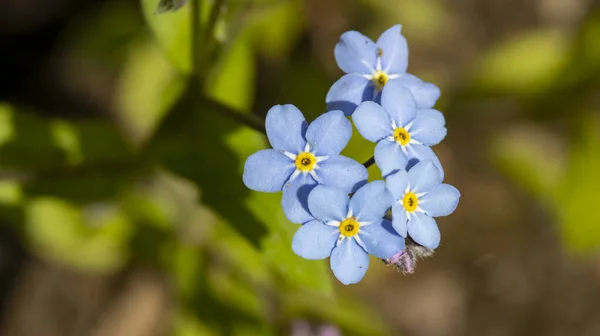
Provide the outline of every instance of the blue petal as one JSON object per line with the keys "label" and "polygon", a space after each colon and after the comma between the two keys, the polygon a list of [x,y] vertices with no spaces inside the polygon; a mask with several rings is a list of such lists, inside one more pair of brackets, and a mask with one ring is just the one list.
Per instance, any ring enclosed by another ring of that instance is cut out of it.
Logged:
{"label": "blue petal", "polygon": [[348,211],[349,198],[347,193],[341,189],[319,185],[311,191],[308,197],[308,207],[312,215],[317,219],[324,222],[335,221],[341,221],[346,218]]}
{"label": "blue petal", "polygon": [[317,184],[311,176],[307,174],[300,174],[291,182],[284,186],[281,204],[286,216],[291,222],[299,224],[305,223],[313,219],[313,218],[308,209],[308,195]]}
{"label": "blue petal", "polygon": [[393,201],[393,196],[387,189],[384,181],[379,180],[371,182],[358,189],[351,199],[349,207],[352,211],[353,216],[360,222],[372,222],[380,220],[391,206]]}
{"label": "blue petal", "polygon": [[360,228],[359,236],[365,247],[366,251],[370,254],[383,259],[389,258],[404,249],[405,245],[405,239],[396,232],[389,221],[384,219],[379,219],[376,223]]}
{"label": "blue petal", "polygon": [[407,41],[401,32],[402,25],[396,24],[381,35],[376,44],[377,47],[382,49],[383,53],[381,60],[383,70],[390,74],[402,74],[406,72],[408,65],[408,58],[409,54]]}
{"label": "blue petal", "polygon": [[308,125],[302,113],[293,105],[288,104],[286,105],[277,105],[272,107],[268,112],[266,118],[265,125],[267,136],[271,145],[274,149],[283,150],[296,154],[302,151],[306,143],[304,136]]}
{"label": "blue petal", "polygon": [[330,266],[334,274],[339,281],[346,285],[357,283],[361,281],[367,271],[369,264],[369,255],[358,245],[354,239],[349,239],[347,238],[342,241],[339,246],[335,247],[332,252],[330,260]]}
{"label": "blue petal", "polygon": [[306,139],[311,147],[311,151],[318,156],[332,155],[339,154],[347,144],[352,135],[352,126],[349,120],[347,119],[342,111],[331,111],[321,115],[310,124],[306,133]]}
{"label": "blue petal", "polygon": [[406,212],[404,207],[401,203],[395,202],[392,207],[392,216],[393,224],[392,222],[393,227],[397,233],[403,237],[407,237],[407,220]]}
{"label": "blue petal", "polygon": [[429,216],[433,217],[446,216],[454,212],[458,204],[460,196],[460,192],[453,186],[446,184],[442,184],[435,187],[429,192],[419,199],[419,205]]}
{"label": "blue petal", "polygon": [[404,195],[409,184],[409,178],[408,174],[404,169],[390,175],[386,179],[386,188],[391,192],[394,201],[401,200]]}
{"label": "blue petal", "polygon": [[271,149],[265,149],[257,152],[248,157],[244,165],[243,180],[244,184],[249,188],[256,191],[267,192],[274,192],[281,191],[284,185],[292,173],[295,169],[294,162],[277,150]]}
{"label": "blue petal", "polygon": [[318,182],[325,185],[339,188],[348,193],[354,192],[355,191],[366,183],[368,178],[368,173],[366,168],[361,164],[349,158],[339,155],[332,155],[326,160],[318,163],[319,168],[316,171]]}
{"label": "blue petal", "polygon": [[411,91],[394,81],[389,81],[384,87],[381,94],[381,105],[396,122],[397,127],[404,127],[416,117],[417,113],[417,107]]}
{"label": "blue petal", "polygon": [[349,73],[370,74],[374,71],[376,63],[376,47],[372,40],[358,32],[354,31],[348,31],[341,35],[340,41],[336,44],[334,52],[336,60],[338,65],[344,72]]}
{"label": "blue petal", "polygon": [[413,212],[410,219],[407,224],[408,234],[414,241],[421,245],[431,249],[434,249],[438,247],[440,242],[440,232],[435,220],[431,217],[425,214],[418,212]]}
{"label": "blue petal", "polygon": [[438,168],[442,175],[442,181],[444,176],[444,171],[441,163],[439,159],[431,148],[427,146],[421,145],[412,144],[407,147],[408,157],[408,162],[405,170],[410,170],[414,165],[421,161],[427,160],[431,160],[437,168]]}
{"label": "blue petal", "polygon": [[351,117],[359,133],[366,139],[372,142],[376,142],[393,134],[390,117],[379,104],[372,102],[362,102]]}
{"label": "blue petal", "polygon": [[299,256],[306,259],[313,260],[324,259],[330,256],[332,251],[339,236],[339,232],[338,228],[326,225],[316,220],[312,220],[300,227],[295,234],[292,241],[292,250]]}
{"label": "blue petal", "polygon": [[402,150],[401,146],[394,141],[386,139],[379,141],[375,148],[374,155],[375,161],[378,167],[379,167],[384,178],[393,173],[399,170],[403,170],[407,163],[407,156]]}
{"label": "blue petal", "polygon": [[403,86],[409,89],[412,93],[419,109],[427,109],[432,108],[440,97],[440,89],[436,86],[430,83],[425,82],[413,75],[407,73],[397,78],[389,81],[386,86],[391,83],[399,83]]}
{"label": "blue petal", "polygon": [[441,183],[443,179],[442,175],[440,171],[431,160],[423,160],[418,163],[408,171],[410,186],[411,190],[417,193],[428,192]]}
{"label": "blue petal", "polygon": [[333,84],[326,96],[327,109],[328,111],[337,110],[341,110],[348,116],[352,114],[360,103],[366,101],[371,101],[373,98],[373,87],[370,80],[359,74],[352,73],[350,74],[346,74]]}
{"label": "blue petal", "polygon": [[436,110],[428,109],[418,111],[417,116],[413,122],[409,132],[411,137],[427,146],[432,146],[437,144],[443,140],[447,133],[445,126],[445,120],[443,114]]}

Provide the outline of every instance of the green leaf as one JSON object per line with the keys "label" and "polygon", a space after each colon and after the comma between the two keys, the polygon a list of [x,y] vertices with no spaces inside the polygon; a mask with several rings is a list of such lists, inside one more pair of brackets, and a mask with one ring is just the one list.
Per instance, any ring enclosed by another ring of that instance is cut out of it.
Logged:
{"label": "green leaf", "polygon": [[533,125],[524,125],[507,129],[496,136],[493,140],[490,153],[492,157],[502,170],[533,195],[545,201],[551,201],[565,173],[567,164],[566,149],[566,144],[562,143],[558,136]]}
{"label": "green leaf", "polygon": [[297,41],[301,35],[305,24],[303,12],[304,12],[304,6],[303,1],[295,0],[288,0],[284,1],[277,1],[265,7],[261,10],[257,10],[252,17],[247,28],[247,33],[251,34],[252,43],[260,53],[272,58],[284,58],[290,54]]}
{"label": "green leaf", "polygon": [[165,58],[155,44],[145,39],[132,44],[119,79],[117,87],[117,102],[120,115],[130,131],[130,137],[137,143],[145,141],[152,133],[159,122],[165,114],[182,95],[187,84],[186,79],[181,76]]}
{"label": "green leaf", "polygon": [[541,30],[518,35],[497,45],[487,52],[475,68],[473,87],[478,90],[503,93],[510,93],[522,95],[536,94],[543,91],[553,84],[564,68],[568,64],[570,47],[567,37],[559,31]]}
{"label": "green leaf", "polygon": [[32,176],[23,186],[25,191],[28,195],[51,196],[66,198],[74,202],[81,204],[112,198],[133,181],[137,174],[142,171],[141,164],[134,155],[132,150],[118,130],[111,124],[105,121],[80,121],[71,123],[57,120],[49,120],[44,123],[50,128],[51,143],[55,143],[64,158],[61,165],[50,165],[46,162],[40,163],[30,172]]}
{"label": "green leaf", "polygon": [[219,63],[212,72],[208,80],[207,91],[208,96],[220,101],[225,104],[242,111],[247,111],[252,105],[254,96],[255,68],[253,53],[248,40],[245,36],[239,36],[230,48]]}
{"label": "green leaf", "polygon": [[555,194],[553,208],[558,213],[564,240],[571,249],[578,253],[584,253],[600,247],[600,213],[594,211],[598,204],[598,190],[600,190],[600,144],[600,120],[596,118],[588,118],[583,124],[581,136],[572,145],[568,171],[560,187]]}
{"label": "green leaf", "polygon": [[26,111],[19,111],[18,113],[11,107],[7,105],[0,105],[0,167],[6,167],[12,169],[19,169],[28,170],[65,164],[67,160],[65,153],[59,147],[53,136],[50,126],[46,120]]}
{"label": "green leaf", "polygon": [[103,272],[113,270],[124,264],[128,257],[127,242],[132,229],[129,220],[111,203],[91,205],[85,208],[80,208],[62,200],[53,198],[35,198],[26,208],[26,232],[33,249],[39,256],[87,270]]}
{"label": "green leaf", "polygon": [[600,214],[593,211],[597,204],[597,194],[600,187],[600,123],[597,118],[587,118],[583,124],[582,130],[567,149],[558,136],[530,125],[506,131],[495,140],[492,152],[501,169],[535,197],[540,200],[555,219],[565,244],[571,251],[581,254],[589,252],[600,247]]}
{"label": "green leaf", "polygon": [[[155,37],[158,44],[174,67],[183,73],[188,74],[191,72],[192,68],[191,51],[192,53],[191,42],[191,6],[185,6],[174,12],[170,12],[158,15],[156,11],[157,9],[157,0],[141,0],[142,7],[145,18]],[[206,14],[209,7],[207,1],[200,1],[202,8],[198,9],[201,14]],[[203,15],[202,20],[207,16]]]}

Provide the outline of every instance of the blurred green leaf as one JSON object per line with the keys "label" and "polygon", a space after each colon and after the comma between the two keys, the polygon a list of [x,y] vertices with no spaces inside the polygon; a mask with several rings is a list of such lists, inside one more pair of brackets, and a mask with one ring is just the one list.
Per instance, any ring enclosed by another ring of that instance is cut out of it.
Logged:
{"label": "blurred green leaf", "polygon": [[[176,69],[183,73],[188,74],[191,72],[192,68],[191,51],[191,6],[187,5],[174,12],[169,12],[158,15],[156,11],[158,3],[157,0],[141,0],[142,7],[145,18],[155,37],[158,44]],[[199,1],[202,5],[199,10],[203,21],[206,19],[209,6],[208,1]]]}
{"label": "blurred green leaf", "polygon": [[[593,210],[597,204],[597,191],[600,187],[600,124],[597,119],[589,118],[568,148],[558,140],[558,135],[549,133],[531,126],[506,131],[495,140],[492,152],[500,167],[520,185],[541,201],[550,212],[554,213],[565,244],[575,253],[584,253],[600,247],[600,215]],[[567,148],[570,155],[566,156]]]}
{"label": "blurred green leaf", "polygon": [[540,30],[518,35],[495,46],[485,54],[476,67],[472,84],[474,89],[494,93],[509,93],[523,95],[535,94],[551,86],[568,63],[570,54],[570,46],[568,38],[561,31]]}
{"label": "blurred green leaf", "polygon": [[207,90],[207,94],[211,97],[225,104],[242,111],[248,111],[252,105],[254,96],[255,68],[253,53],[248,40],[245,36],[239,36],[217,65],[208,80]]}
{"label": "blurred green leaf", "polygon": [[86,208],[80,208],[62,200],[54,198],[36,198],[29,203],[26,208],[26,219],[27,235],[33,250],[42,257],[91,271],[109,271],[121,266],[128,258],[127,244],[132,228],[128,219],[112,204],[101,204],[91,205]]}
{"label": "blurred green leaf", "polygon": [[561,222],[563,237],[568,245],[575,251],[581,253],[600,247],[600,214],[594,211],[598,204],[598,190],[600,190],[600,122],[599,118],[593,118],[589,118],[584,121],[581,134],[572,145],[569,167],[562,184],[555,194],[553,207],[558,214]]}
{"label": "blurred green leaf", "polygon": [[65,153],[57,145],[47,120],[30,113],[20,110],[18,111],[7,105],[0,105],[0,167],[28,170],[65,164],[67,160]]}
{"label": "blurred green leaf", "polygon": [[551,200],[565,173],[567,162],[565,145],[556,134],[551,133],[535,125],[523,125],[503,131],[495,137],[491,147],[491,155],[501,169],[511,176],[517,183],[534,195],[547,201]]}
{"label": "blurred green leaf", "polygon": [[434,0],[405,0],[399,3],[395,6],[390,6],[386,3],[381,1],[371,0],[372,5],[376,6],[380,15],[388,20],[380,19],[377,25],[378,30],[373,32],[373,37],[377,36],[394,24],[402,23],[402,31],[408,38],[410,43],[425,41],[439,41],[441,34],[451,26],[446,14],[447,10],[442,2]]}
{"label": "blurred green leaf", "polygon": [[193,313],[186,310],[180,308],[180,309],[174,312],[174,319],[173,336],[214,336],[221,335],[213,328],[208,326],[198,319]]}
{"label": "blurred green leaf", "polygon": [[50,120],[45,122],[50,129],[51,143],[55,143],[57,147],[65,158],[62,165],[51,165],[38,163],[35,170],[31,171],[32,177],[23,187],[28,195],[41,195],[62,197],[81,204],[113,197],[131,183],[138,173],[143,171],[140,163],[119,131],[111,124],[105,121],[81,121],[69,123],[65,121],[57,122]]}
{"label": "blurred green leaf", "polygon": [[137,143],[144,141],[151,135],[158,122],[163,118],[165,114],[182,94],[187,84],[185,79],[175,70],[156,46],[149,41],[143,40],[132,44],[120,77],[117,89],[117,102],[120,114],[127,127],[132,132],[128,135]]}
{"label": "blurred green leaf", "polygon": [[597,74],[600,70],[600,62],[597,61],[600,59],[600,43],[597,42],[600,40],[600,10],[596,9],[594,12],[590,13],[588,17],[581,25],[579,33],[575,42],[576,45],[574,59],[576,60],[575,71],[582,75]]}
{"label": "blurred green leaf", "polygon": [[99,3],[73,17],[69,22],[69,26],[62,30],[63,36],[60,41],[68,51],[73,52],[73,57],[79,60],[75,63],[83,61],[95,63],[93,67],[116,72],[120,67],[127,52],[130,41],[144,31],[144,21],[137,4],[127,1],[112,0]]}
{"label": "blurred green leaf", "polygon": [[254,12],[246,29],[246,33],[251,34],[251,39],[257,50],[268,57],[275,58],[284,58],[289,55],[292,49],[296,44],[303,30],[305,24],[304,19],[304,5],[303,1],[295,0],[287,0],[283,1],[277,1]]}

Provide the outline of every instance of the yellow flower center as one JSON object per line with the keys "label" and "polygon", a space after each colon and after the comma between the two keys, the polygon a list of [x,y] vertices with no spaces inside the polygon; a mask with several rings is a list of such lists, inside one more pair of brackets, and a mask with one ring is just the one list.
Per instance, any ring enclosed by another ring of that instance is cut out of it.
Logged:
{"label": "yellow flower center", "polygon": [[375,71],[373,74],[372,79],[371,79],[377,90],[381,91],[387,82],[388,80],[388,76],[385,72],[381,71]]}
{"label": "yellow flower center", "polygon": [[400,127],[399,127],[394,130],[393,135],[395,141],[399,144],[403,146],[409,143],[411,138],[409,133],[404,128]]}
{"label": "yellow flower center", "polygon": [[342,235],[346,237],[351,237],[357,234],[358,234],[360,225],[359,224],[355,217],[351,217],[342,221],[339,226],[339,230],[341,234]]}
{"label": "yellow flower center", "polygon": [[312,170],[316,164],[316,160],[315,156],[311,153],[307,152],[303,152],[299,154],[298,154],[295,160],[295,165],[297,169],[303,172],[307,172]]}
{"label": "yellow flower center", "polygon": [[403,201],[403,205],[406,211],[411,212],[416,210],[418,206],[418,200],[417,196],[413,193],[409,192],[404,195]]}

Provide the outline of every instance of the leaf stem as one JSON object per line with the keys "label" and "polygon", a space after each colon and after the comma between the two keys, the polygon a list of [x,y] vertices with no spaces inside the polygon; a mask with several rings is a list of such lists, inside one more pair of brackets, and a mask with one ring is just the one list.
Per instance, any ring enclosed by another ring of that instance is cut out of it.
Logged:
{"label": "leaf stem", "polygon": [[222,11],[222,9],[226,2],[225,0],[214,0],[214,1],[206,28],[204,36],[204,40],[208,45],[211,40],[219,17]]}
{"label": "leaf stem", "polygon": [[372,157],[368,159],[368,160],[363,163],[363,166],[365,166],[365,168],[368,168],[374,164],[375,162],[374,156],[372,156]]}
{"label": "leaf stem", "polygon": [[209,107],[209,109],[217,111],[224,116],[245,125],[250,127],[262,133],[266,134],[264,120],[252,114],[243,113],[220,102],[216,100],[207,97],[203,97],[202,100],[203,105]]}
{"label": "leaf stem", "polygon": [[192,73],[196,76],[201,76],[203,57],[202,53],[203,49],[202,47],[203,43],[202,24],[202,0],[191,0],[190,7],[191,21],[191,51]]}

